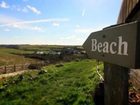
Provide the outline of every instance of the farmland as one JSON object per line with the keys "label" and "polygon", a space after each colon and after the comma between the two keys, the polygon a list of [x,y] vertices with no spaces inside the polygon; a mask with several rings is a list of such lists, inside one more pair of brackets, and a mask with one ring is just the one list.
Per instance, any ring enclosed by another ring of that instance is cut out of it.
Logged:
{"label": "farmland", "polygon": [[[93,105],[93,101],[92,96],[94,89],[96,85],[99,81],[99,77],[96,73],[96,66],[95,68],[96,62],[93,60],[83,60],[79,61],[74,61],[66,63],[47,66],[43,67],[41,71],[31,71],[27,73],[17,76],[9,78],[3,78],[0,83],[0,92],[1,90],[0,99],[0,105]],[[100,72],[102,75],[102,70],[103,66],[104,65],[100,64],[101,71]]]}
{"label": "farmland", "polygon": [[34,59],[26,58],[25,57],[20,55],[16,55],[16,54],[31,53],[31,51],[29,52],[30,51],[19,50],[21,49],[8,48],[4,47],[0,47],[0,66],[3,65],[17,64],[18,62],[20,64],[21,63],[34,62],[35,60]]}
{"label": "farmland", "polygon": [[[64,46],[50,45],[52,46],[48,45],[0,45],[0,66],[5,65],[18,64],[31,63],[35,63],[40,61],[43,59],[37,59],[36,55],[35,57],[31,57],[27,55],[33,55],[35,52],[40,51],[44,52],[45,53],[51,52],[55,50],[59,50],[58,51],[64,48],[65,47],[76,47],[74,46]],[[44,58],[43,56],[42,58]]]}

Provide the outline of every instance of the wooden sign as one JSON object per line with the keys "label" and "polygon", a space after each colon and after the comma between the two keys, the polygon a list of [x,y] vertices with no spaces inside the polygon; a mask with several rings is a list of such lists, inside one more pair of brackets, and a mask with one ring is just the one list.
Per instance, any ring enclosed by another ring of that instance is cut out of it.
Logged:
{"label": "wooden sign", "polygon": [[136,22],[138,21],[130,23],[109,27],[97,32],[93,32],[88,38],[83,45],[83,46],[87,53],[90,58],[93,58],[106,62],[122,66],[129,68],[139,68],[140,66],[140,29],[140,22]]}

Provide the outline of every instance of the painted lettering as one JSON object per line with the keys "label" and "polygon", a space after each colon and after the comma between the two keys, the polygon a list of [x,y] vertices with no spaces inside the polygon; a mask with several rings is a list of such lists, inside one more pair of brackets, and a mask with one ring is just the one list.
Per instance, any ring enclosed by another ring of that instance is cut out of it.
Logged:
{"label": "painted lettering", "polygon": [[112,54],[116,54],[118,52],[112,49],[114,48],[118,45],[117,44],[116,42],[112,42],[110,45],[110,53]]}
{"label": "painted lettering", "polygon": [[119,36],[117,39],[119,40],[117,42],[113,42],[115,41],[108,43],[110,42],[104,41],[106,42],[98,42],[97,39],[91,39],[92,43],[92,47],[91,45],[92,48],[91,51],[95,52],[96,51],[100,53],[107,53],[121,55],[128,55],[128,44],[125,40],[124,42],[122,36]]}
{"label": "painted lettering", "polygon": [[122,36],[120,36],[119,38],[118,36],[119,41],[119,45],[118,50],[119,48],[118,53],[120,55],[128,55],[128,43],[126,41],[122,41]]}
{"label": "painted lettering", "polygon": [[98,52],[102,52],[102,48],[101,50],[102,46],[102,43],[100,43],[102,42],[98,43]]}
{"label": "painted lettering", "polygon": [[104,42],[103,45],[103,53],[109,53],[109,43],[108,42]]}
{"label": "painted lettering", "polygon": [[92,39],[92,50],[90,51],[96,51],[97,47],[97,40],[96,39]]}

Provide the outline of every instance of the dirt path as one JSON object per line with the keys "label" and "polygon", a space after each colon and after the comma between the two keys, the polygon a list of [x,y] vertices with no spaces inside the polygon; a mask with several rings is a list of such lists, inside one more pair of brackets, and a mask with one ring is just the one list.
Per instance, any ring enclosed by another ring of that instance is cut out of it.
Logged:
{"label": "dirt path", "polygon": [[22,70],[24,71],[19,71],[11,73],[6,74],[2,74],[0,75],[0,79],[3,78],[7,77],[11,77],[17,75],[23,74],[24,73],[29,71],[25,70]]}

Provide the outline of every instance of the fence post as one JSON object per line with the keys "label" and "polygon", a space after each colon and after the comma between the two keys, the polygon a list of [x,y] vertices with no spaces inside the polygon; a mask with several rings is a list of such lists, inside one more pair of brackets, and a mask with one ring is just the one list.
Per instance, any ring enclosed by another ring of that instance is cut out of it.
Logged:
{"label": "fence post", "polygon": [[104,82],[105,92],[104,96],[105,100],[105,105],[128,105],[128,82],[129,74],[128,76],[129,70],[130,69],[116,65],[111,64],[107,63],[104,63],[104,76],[105,80]]}
{"label": "fence post", "polygon": [[4,67],[5,73],[6,75],[7,70],[5,69],[7,69],[5,65]]}
{"label": "fence post", "polygon": [[16,70],[16,65],[14,63],[14,73]]}
{"label": "fence post", "polygon": [[24,70],[24,64],[21,64],[21,69]]}

